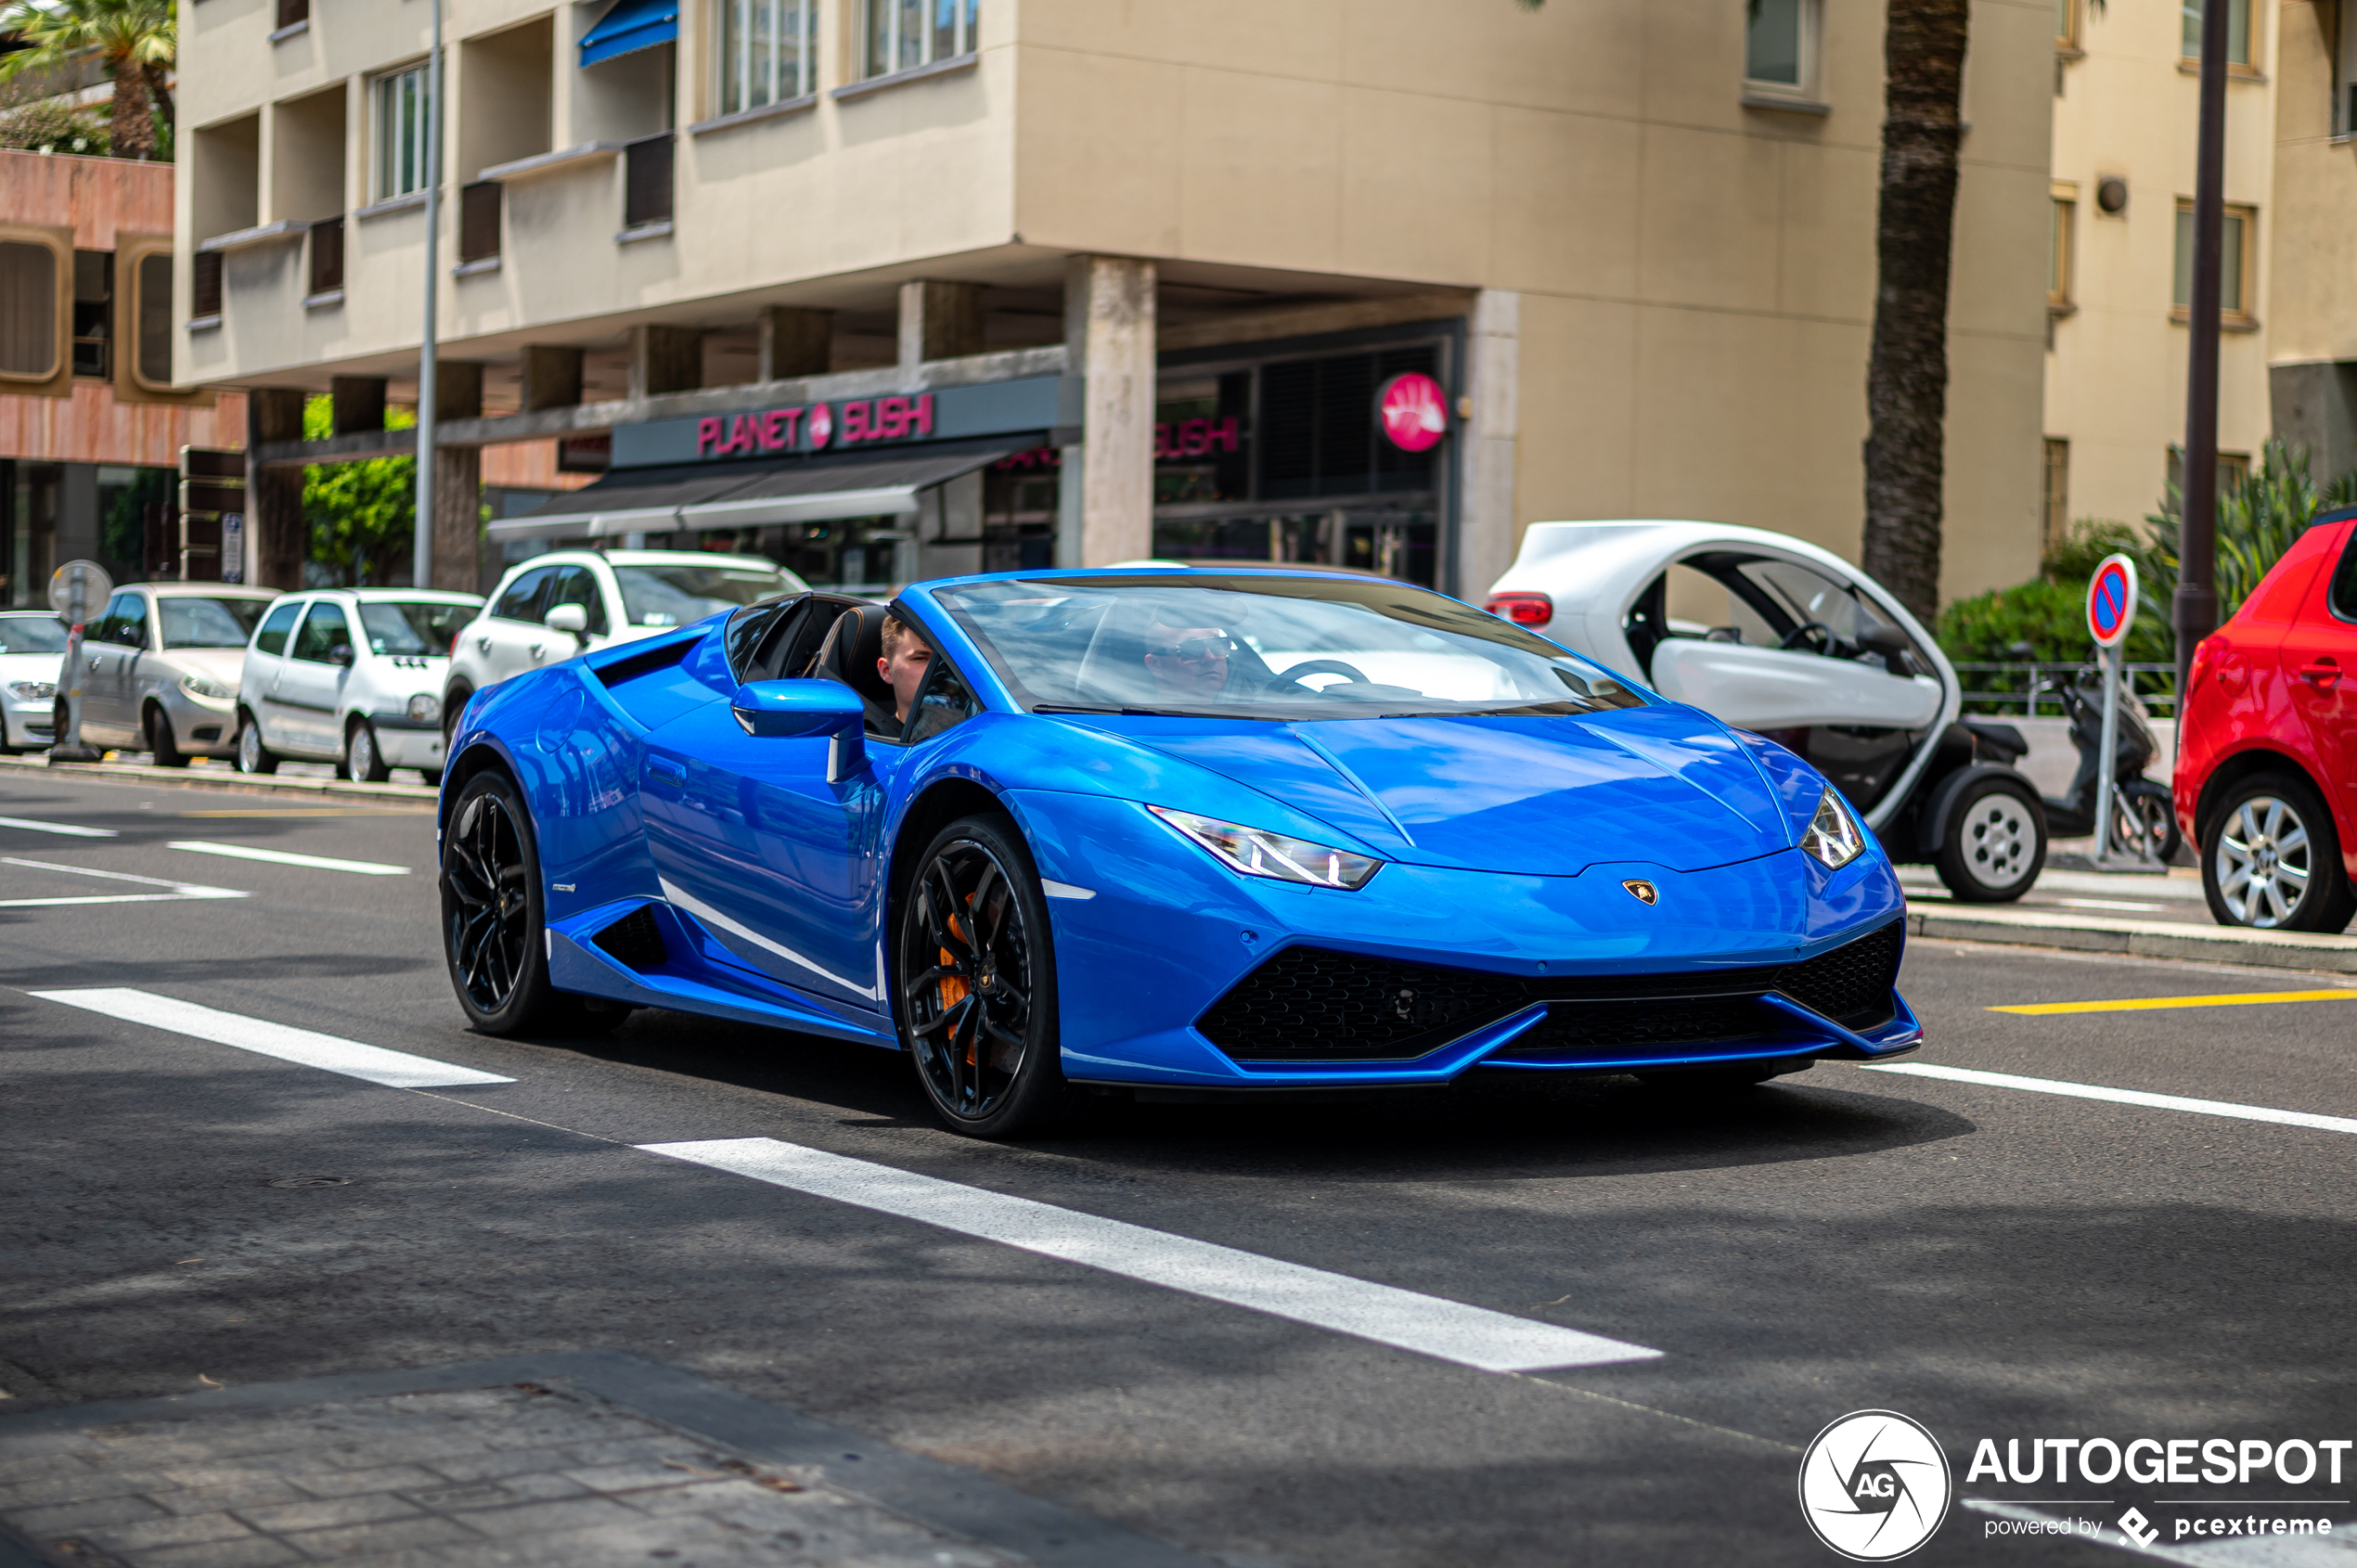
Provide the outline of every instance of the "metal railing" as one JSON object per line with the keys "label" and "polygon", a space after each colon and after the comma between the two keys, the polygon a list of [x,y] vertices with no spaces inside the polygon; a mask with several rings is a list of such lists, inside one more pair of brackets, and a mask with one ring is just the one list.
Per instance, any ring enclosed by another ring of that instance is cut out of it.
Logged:
{"label": "metal railing", "polygon": [[[2067,683],[2076,677],[2083,663],[2057,662],[1955,662],[1965,713],[1982,716],[2065,716],[2060,700],[2043,683]],[[2151,718],[2174,718],[2176,714],[2174,665],[2157,663],[2127,663],[2122,668],[2131,688],[2144,702]]]}

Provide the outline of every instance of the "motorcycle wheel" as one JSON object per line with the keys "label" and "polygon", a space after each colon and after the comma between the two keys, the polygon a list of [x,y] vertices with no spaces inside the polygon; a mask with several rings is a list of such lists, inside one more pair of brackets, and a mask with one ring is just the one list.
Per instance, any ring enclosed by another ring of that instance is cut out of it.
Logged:
{"label": "motorcycle wheel", "polygon": [[2147,855],[2159,865],[2169,865],[2183,844],[2173,809],[2173,799],[2168,787],[2149,779],[2130,779],[2118,786],[2111,827],[2112,841],[2118,848]]}

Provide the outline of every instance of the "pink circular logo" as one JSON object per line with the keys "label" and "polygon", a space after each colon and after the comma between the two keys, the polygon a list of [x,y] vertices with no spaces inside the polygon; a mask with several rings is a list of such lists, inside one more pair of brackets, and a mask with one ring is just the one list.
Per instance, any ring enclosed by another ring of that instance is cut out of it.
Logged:
{"label": "pink circular logo", "polygon": [[814,405],[805,425],[809,444],[814,449],[823,448],[828,444],[832,430],[832,421],[829,405],[819,404]]}
{"label": "pink circular logo", "polygon": [[1412,454],[1426,451],[1437,444],[1447,431],[1447,409],[1444,391],[1432,377],[1420,373],[1406,373],[1393,377],[1383,385],[1378,395],[1379,417],[1385,435],[1395,445]]}

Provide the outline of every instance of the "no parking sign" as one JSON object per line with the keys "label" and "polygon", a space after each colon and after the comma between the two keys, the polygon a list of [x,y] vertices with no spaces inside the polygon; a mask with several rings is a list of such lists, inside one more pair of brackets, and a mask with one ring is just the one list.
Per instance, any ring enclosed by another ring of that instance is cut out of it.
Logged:
{"label": "no parking sign", "polygon": [[2086,606],[2086,617],[2089,629],[2098,647],[2114,649],[2126,640],[2134,619],[2138,590],[2136,570],[2132,558],[2116,553],[2100,562],[2090,583]]}

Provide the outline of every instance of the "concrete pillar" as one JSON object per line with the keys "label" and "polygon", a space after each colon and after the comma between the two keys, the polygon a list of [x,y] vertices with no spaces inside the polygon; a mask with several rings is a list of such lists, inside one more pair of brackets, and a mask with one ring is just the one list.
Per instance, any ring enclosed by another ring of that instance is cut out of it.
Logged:
{"label": "concrete pillar", "polygon": [[905,367],[927,361],[977,354],[984,352],[983,289],[980,285],[933,280],[913,280],[900,285],[898,310],[899,363]]}
{"label": "concrete pillar", "polygon": [[1153,554],[1153,459],[1156,380],[1155,263],[1148,260],[1075,255],[1067,261],[1064,292],[1067,374],[1083,378],[1082,447],[1076,466],[1068,447],[1061,480],[1072,495],[1066,508],[1078,540],[1078,565],[1096,566]]}
{"label": "concrete pillar", "polygon": [[[300,589],[303,563],[307,555],[307,527],[303,507],[303,469],[293,466],[263,467],[249,457],[246,529],[252,569],[248,581],[281,590]],[[248,392],[248,454],[263,443],[302,440],[305,394],[301,389],[254,388]]]}
{"label": "concrete pillar", "polygon": [[1476,296],[1467,322],[1464,394],[1472,399],[1473,415],[1458,428],[1459,538],[1454,559],[1443,562],[1443,590],[1477,603],[1512,563],[1520,546],[1515,509],[1515,468],[1518,435],[1519,345],[1519,294],[1511,291],[1483,290]]}
{"label": "concrete pillar", "polygon": [[435,454],[431,588],[480,593],[483,527],[481,516],[481,448],[446,446]]}
{"label": "concrete pillar", "polygon": [[699,328],[648,325],[631,328],[628,395],[633,401],[660,394],[695,390],[702,386],[702,332]]}
{"label": "concrete pillar", "polygon": [[380,431],[385,428],[387,379],[377,377],[336,377],[330,379],[331,431],[335,435]]}
{"label": "concrete pillar", "polygon": [[456,361],[436,357],[436,417],[438,420],[473,419],[482,417],[483,366],[479,362]]}
{"label": "concrete pillar", "polygon": [[827,374],[831,367],[831,344],[834,316],[833,311],[788,307],[771,307],[761,310],[757,321],[758,337],[756,379],[762,381]]}
{"label": "concrete pillar", "polygon": [[584,350],[572,346],[526,344],[522,352],[521,410],[526,412],[576,405],[582,402]]}

